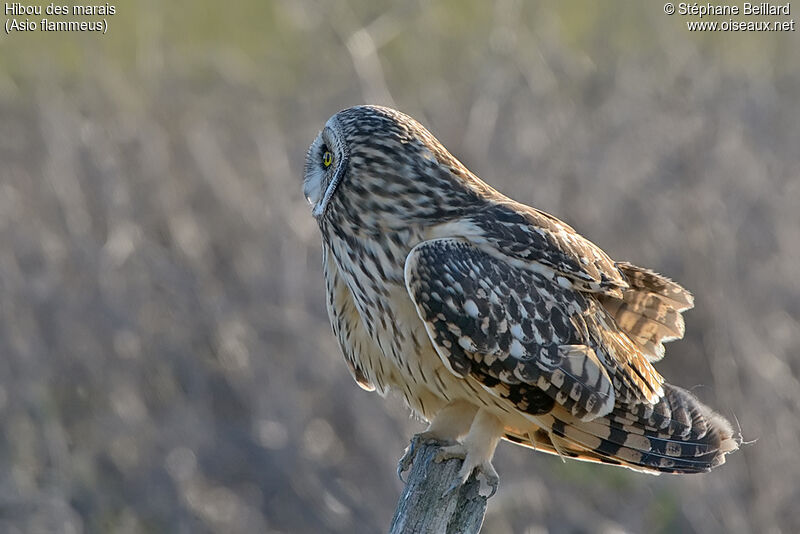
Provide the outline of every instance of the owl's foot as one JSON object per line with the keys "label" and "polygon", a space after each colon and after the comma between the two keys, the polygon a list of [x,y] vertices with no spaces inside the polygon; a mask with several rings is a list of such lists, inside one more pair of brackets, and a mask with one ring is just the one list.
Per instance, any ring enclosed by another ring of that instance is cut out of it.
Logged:
{"label": "owl's foot", "polygon": [[479,494],[488,498],[492,497],[496,492],[499,485],[499,477],[491,462],[491,457],[487,458],[477,453],[479,451],[470,451],[468,445],[457,443],[453,445],[442,447],[435,457],[435,462],[440,462],[455,458],[462,459],[463,463],[457,478],[447,490],[446,494],[456,490],[465,484],[473,471],[480,485]]}
{"label": "owl's foot", "polygon": [[478,409],[474,405],[462,400],[456,400],[449,403],[437,412],[426,431],[417,434],[413,437],[409,446],[400,460],[397,469],[398,477],[405,483],[402,475],[411,467],[418,445],[434,443],[444,446],[455,444],[457,439],[467,433]]}
{"label": "owl's foot", "polygon": [[443,448],[437,456],[437,461],[441,461],[451,458],[460,458],[464,460],[456,480],[448,490],[448,493],[462,486],[474,472],[480,484],[479,494],[488,498],[494,495],[499,484],[499,478],[491,462],[497,445],[504,432],[504,425],[497,417],[487,410],[481,409],[477,412],[466,436],[461,443]]}
{"label": "owl's foot", "polygon": [[403,478],[403,474],[410,469],[417,449],[420,445],[435,444],[445,446],[449,446],[455,443],[451,440],[440,438],[435,432],[426,431],[414,435],[404,453],[398,463],[397,472],[398,476],[403,483],[407,482]]}

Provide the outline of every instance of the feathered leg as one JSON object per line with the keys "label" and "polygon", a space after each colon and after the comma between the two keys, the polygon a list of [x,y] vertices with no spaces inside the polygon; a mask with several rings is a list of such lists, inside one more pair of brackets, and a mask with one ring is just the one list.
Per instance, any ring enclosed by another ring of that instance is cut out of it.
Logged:
{"label": "feathered leg", "polygon": [[403,456],[398,463],[398,476],[402,479],[402,474],[410,468],[416,448],[420,443],[435,442],[445,445],[451,445],[468,432],[477,412],[477,407],[470,403],[462,400],[457,400],[451,402],[438,412],[425,431],[417,434],[413,437]]}

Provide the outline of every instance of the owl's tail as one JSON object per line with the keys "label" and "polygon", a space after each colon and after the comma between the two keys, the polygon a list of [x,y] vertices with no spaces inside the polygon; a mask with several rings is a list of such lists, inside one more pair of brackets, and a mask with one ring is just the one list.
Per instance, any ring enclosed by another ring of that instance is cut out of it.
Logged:
{"label": "owl's tail", "polygon": [[618,465],[653,474],[666,473],[680,474],[705,472],[725,462],[725,454],[737,450],[741,442],[741,436],[735,433],[727,420],[704,405],[688,392],[675,386],[665,385],[665,395],[656,405],[616,406],[612,414],[589,421],[581,421],[559,406],[548,414],[537,416],[540,428],[523,436],[518,432],[509,432],[506,439],[546,452],[576,459]]}

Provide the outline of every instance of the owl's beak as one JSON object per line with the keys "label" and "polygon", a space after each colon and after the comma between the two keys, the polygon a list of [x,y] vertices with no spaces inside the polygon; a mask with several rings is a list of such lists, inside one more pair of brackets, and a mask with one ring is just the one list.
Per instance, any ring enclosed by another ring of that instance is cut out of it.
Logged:
{"label": "owl's beak", "polygon": [[334,174],[330,181],[322,199],[315,204],[312,210],[312,214],[317,221],[324,216],[331,199],[346,171],[347,165],[347,157],[343,157],[338,163]]}
{"label": "owl's beak", "polygon": [[320,201],[313,207],[312,212],[313,217],[318,220],[324,215],[327,203],[323,201]]}

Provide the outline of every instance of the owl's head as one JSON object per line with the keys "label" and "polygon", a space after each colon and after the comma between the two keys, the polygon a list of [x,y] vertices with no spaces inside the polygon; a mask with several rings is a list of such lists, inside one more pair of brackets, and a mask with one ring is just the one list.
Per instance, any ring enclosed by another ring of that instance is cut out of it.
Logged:
{"label": "owl's head", "polygon": [[475,193],[466,185],[476,179],[458,160],[454,158],[430,132],[413,118],[392,109],[378,106],[359,106],[343,110],[331,117],[311,145],[307,154],[304,172],[304,194],[312,208],[312,213],[319,222],[333,209],[361,215],[369,214],[371,219],[386,227],[423,218],[440,217],[452,206],[464,206],[466,199],[459,193]]}

